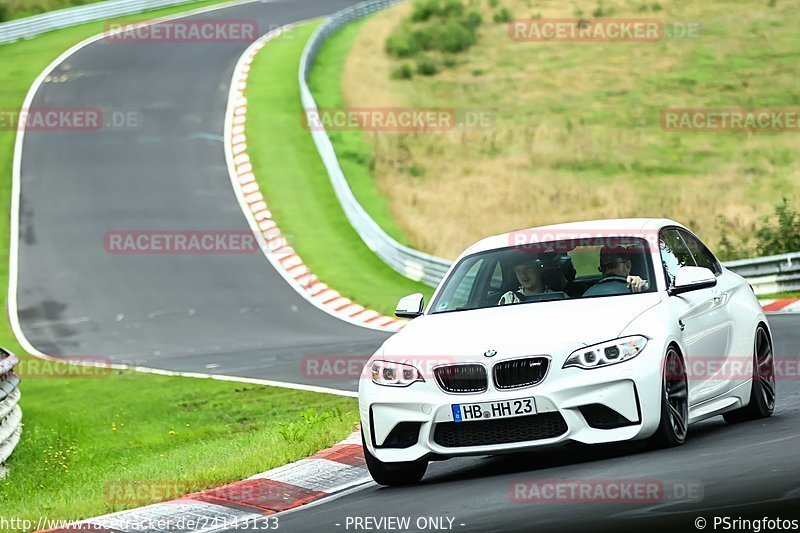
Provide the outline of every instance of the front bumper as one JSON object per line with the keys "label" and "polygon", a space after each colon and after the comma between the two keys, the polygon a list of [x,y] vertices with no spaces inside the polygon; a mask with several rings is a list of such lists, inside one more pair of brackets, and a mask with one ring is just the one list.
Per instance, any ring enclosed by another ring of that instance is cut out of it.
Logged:
{"label": "front bumper", "polygon": [[[540,384],[511,390],[496,390],[490,382],[487,392],[463,394],[447,393],[440,389],[433,378],[401,388],[376,385],[367,379],[362,380],[359,392],[359,406],[362,428],[369,451],[382,462],[413,461],[428,457],[449,457],[471,455],[499,454],[565,443],[570,441],[591,444],[625,441],[646,438],[654,433],[660,420],[662,382],[659,361],[648,360],[647,350],[639,356],[620,364],[598,369],[560,368],[561,363],[555,363],[548,376]],[[453,422],[452,404],[478,403],[533,397],[537,414],[528,419],[514,418]],[[598,423],[595,412],[608,412],[607,408],[614,411],[620,423],[608,424]]]}

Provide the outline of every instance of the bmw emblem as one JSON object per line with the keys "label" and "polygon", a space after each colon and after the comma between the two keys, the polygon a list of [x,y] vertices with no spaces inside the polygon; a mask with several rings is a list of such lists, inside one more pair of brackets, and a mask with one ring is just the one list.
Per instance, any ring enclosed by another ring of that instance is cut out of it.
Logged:
{"label": "bmw emblem", "polygon": [[497,353],[497,351],[493,349],[490,349],[484,352],[484,354],[485,357],[492,357],[496,355]]}

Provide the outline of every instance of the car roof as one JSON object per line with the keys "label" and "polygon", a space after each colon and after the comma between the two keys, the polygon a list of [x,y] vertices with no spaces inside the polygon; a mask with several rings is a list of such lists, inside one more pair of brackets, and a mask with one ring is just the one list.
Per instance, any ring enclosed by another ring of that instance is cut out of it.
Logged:
{"label": "car roof", "polygon": [[564,223],[523,229],[487,237],[475,243],[462,253],[461,257],[484,251],[509,247],[515,244],[522,244],[572,238],[598,236],[641,237],[644,233],[655,232],[666,226],[673,226],[684,227],[683,225],[670,219],[662,218],[622,218],[620,219],[606,219]]}

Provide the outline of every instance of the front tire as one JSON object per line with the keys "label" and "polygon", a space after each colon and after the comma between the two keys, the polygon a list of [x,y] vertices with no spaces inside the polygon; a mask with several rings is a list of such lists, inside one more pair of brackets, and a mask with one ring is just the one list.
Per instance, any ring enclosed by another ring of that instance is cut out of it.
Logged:
{"label": "front tire", "polygon": [[682,445],[685,441],[688,428],[688,383],[684,361],[675,348],[671,346],[666,353],[663,372],[661,402],[661,415],[660,422],[655,434],[650,439],[650,444],[657,448],[664,448]]}
{"label": "front tire", "polygon": [[774,410],[776,394],[775,389],[775,372],[771,341],[767,332],[763,326],[759,326],[756,332],[754,347],[753,373],[750,400],[746,406],[723,414],[725,421],[732,424],[750,420],[765,418],[771,416]]}
{"label": "front tire", "polygon": [[413,485],[418,483],[423,477],[426,471],[428,465],[428,461],[420,461],[389,463],[382,462],[372,455],[366,445],[363,428],[362,427],[361,435],[364,454],[368,470],[371,476],[376,483],[386,486],[392,486]]}

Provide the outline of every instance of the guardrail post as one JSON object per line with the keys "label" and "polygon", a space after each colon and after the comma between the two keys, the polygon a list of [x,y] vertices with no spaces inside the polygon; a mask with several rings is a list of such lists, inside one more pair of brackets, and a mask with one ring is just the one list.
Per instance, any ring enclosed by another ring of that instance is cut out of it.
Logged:
{"label": "guardrail post", "polygon": [[14,368],[19,362],[16,356],[7,350],[0,348],[0,478],[6,474],[6,462],[19,441],[22,430],[22,412],[19,406],[20,394],[18,386],[21,379],[14,372]]}

